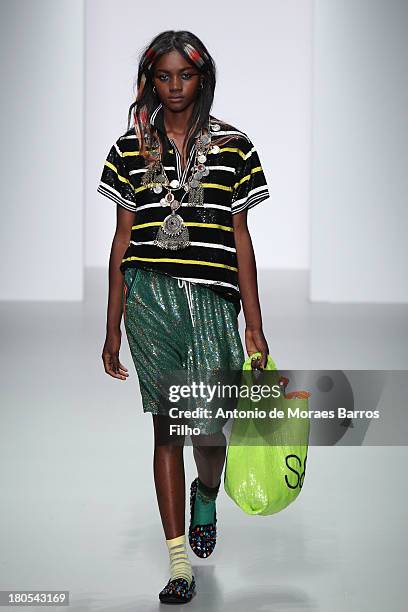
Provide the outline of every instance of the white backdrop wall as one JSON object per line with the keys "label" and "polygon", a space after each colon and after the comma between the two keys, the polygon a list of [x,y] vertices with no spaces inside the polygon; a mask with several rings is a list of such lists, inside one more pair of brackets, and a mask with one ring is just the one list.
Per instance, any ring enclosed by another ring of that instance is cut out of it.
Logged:
{"label": "white backdrop wall", "polygon": [[310,115],[311,57],[311,0],[286,0],[217,2],[211,0],[202,5],[193,5],[187,0],[179,0],[176,4],[157,0],[146,18],[138,2],[127,0],[87,0],[86,8],[86,266],[107,266],[115,224],[116,205],[95,192],[104,161],[111,144],[126,130],[128,109],[133,99],[139,52],[158,32],[170,29],[189,29],[202,39],[215,59],[218,70],[218,80],[212,112],[248,133],[258,148],[270,189],[271,198],[249,211],[248,218],[259,268],[309,268]]}
{"label": "white backdrop wall", "polygon": [[[219,78],[213,112],[248,132],[258,147],[270,187],[271,198],[249,212],[250,225],[259,268],[309,268],[309,232],[311,228],[311,300],[335,302],[408,302],[407,249],[407,128],[408,86],[406,81],[408,4],[403,0],[359,0],[315,0],[251,3],[233,3],[206,3],[208,19],[200,23],[187,1],[177,3],[178,14],[163,1],[156,2],[154,19],[142,20],[138,4],[129,0],[118,0],[114,6],[106,0],[87,0],[85,25],[83,0],[18,0],[1,2],[1,76],[3,81],[1,124],[4,145],[1,150],[2,212],[0,255],[2,278],[0,300],[55,299],[81,300],[83,295],[83,265],[106,267],[115,223],[115,205],[95,192],[108,147],[126,128],[127,111],[132,99],[139,51],[159,30],[189,28],[201,36],[216,60]],[[25,269],[24,282],[14,271]],[[84,108],[84,59],[86,92]]]}
{"label": "white backdrop wall", "polygon": [[408,220],[408,113],[408,3],[404,0],[314,0],[314,63],[311,246],[311,279],[310,292],[312,301],[345,302],[408,302],[408,242],[407,238]]}
{"label": "white backdrop wall", "polygon": [[0,300],[81,300],[83,295],[83,214],[84,210],[83,149],[83,89],[84,19],[83,0],[2,0],[0,7],[0,33],[2,98],[0,119],[1,123],[2,145],[0,150],[2,219],[0,233]]}

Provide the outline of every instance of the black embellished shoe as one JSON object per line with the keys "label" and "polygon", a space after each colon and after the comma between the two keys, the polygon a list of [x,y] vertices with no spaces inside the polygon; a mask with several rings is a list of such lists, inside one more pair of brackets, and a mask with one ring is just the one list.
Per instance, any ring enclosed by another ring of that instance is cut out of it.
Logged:
{"label": "black embellished shoe", "polygon": [[177,604],[188,603],[193,597],[195,593],[195,579],[193,575],[190,587],[186,579],[182,578],[169,579],[167,584],[159,594],[159,598],[162,603],[171,604]]}
{"label": "black embellished shoe", "polygon": [[194,509],[197,492],[198,482],[198,477],[191,483],[190,492],[190,515],[189,538],[190,547],[197,556],[201,558],[206,558],[210,556],[215,548],[217,531],[216,533],[217,514],[215,508],[214,515],[214,522],[208,524],[192,526],[194,514]]}

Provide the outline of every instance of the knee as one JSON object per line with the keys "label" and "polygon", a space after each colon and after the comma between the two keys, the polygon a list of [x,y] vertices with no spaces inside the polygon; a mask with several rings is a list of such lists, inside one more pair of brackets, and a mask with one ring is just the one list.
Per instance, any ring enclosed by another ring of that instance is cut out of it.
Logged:
{"label": "knee", "polygon": [[168,444],[159,442],[155,444],[154,453],[156,460],[159,459],[159,461],[165,463],[169,460],[178,459],[183,457],[184,444],[178,444],[170,443]]}
{"label": "knee", "polygon": [[219,451],[221,447],[226,447],[226,440],[225,436],[222,432],[218,432],[213,434],[202,434],[195,436],[191,436],[191,439],[194,451],[206,455],[213,454]]}

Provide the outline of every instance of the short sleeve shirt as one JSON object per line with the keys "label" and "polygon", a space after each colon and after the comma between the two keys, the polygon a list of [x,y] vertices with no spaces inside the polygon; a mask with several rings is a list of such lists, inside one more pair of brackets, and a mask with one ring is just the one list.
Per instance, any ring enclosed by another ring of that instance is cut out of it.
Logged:
{"label": "short sleeve shirt", "polygon": [[[210,114],[210,129],[214,136],[232,135],[235,139],[221,146],[217,152],[208,151],[206,165],[210,173],[201,179],[204,191],[204,206],[188,206],[183,204],[176,212],[181,216],[189,234],[189,246],[178,250],[163,249],[153,243],[160,226],[171,211],[169,206],[164,206],[160,203],[163,193],[156,194],[153,189],[142,185],[141,180],[146,170],[145,160],[140,153],[138,139],[133,126],[112,145],[105,161],[97,191],[125,209],[135,213],[130,242],[120,266],[122,272],[131,267],[139,267],[156,271],[208,287],[235,304],[237,315],[242,307],[238,281],[238,267],[232,216],[246,209],[250,209],[269,197],[268,187],[257,150],[248,135],[231,125],[220,121]],[[191,149],[186,167],[182,169],[181,156],[174,141],[167,136],[164,125],[163,109],[160,103],[152,114],[150,121],[163,134],[165,144],[162,162],[169,180],[177,179],[181,186],[189,174],[195,157],[195,143]],[[216,145],[216,137],[211,144]],[[179,192],[174,191],[175,198]]]}

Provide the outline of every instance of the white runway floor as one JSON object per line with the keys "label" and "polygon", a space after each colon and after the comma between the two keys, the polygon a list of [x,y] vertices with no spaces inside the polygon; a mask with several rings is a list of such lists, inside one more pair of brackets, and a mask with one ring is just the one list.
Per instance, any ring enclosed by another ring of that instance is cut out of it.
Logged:
{"label": "white runway floor", "polygon": [[[100,358],[105,332],[107,273],[97,269],[88,272],[85,303],[0,303],[2,335],[1,352],[2,390],[0,464],[0,590],[70,590],[70,611],[150,612],[165,608],[156,597],[168,579],[168,555],[157,506],[152,469],[153,433],[151,415],[143,415],[137,378],[123,329],[121,359],[131,373],[126,383],[106,376]],[[405,612],[408,607],[406,580],[407,523],[406,518],[408,449],[404,446],[310,447],[304,487],[298,499],[283,512],[269,517],[249,517],[236,507],[222,488],[217,502],[219,536],[215,553],[207,560],[200,560],[190,551],[198,592],[185,609],[214,612]],[[305,272],[258,272],[265,331],[271,354],[280,368],[331,369],[408,369],[408,306],[310,304],[306,298],[308,277]],[[195,473],[191,446],[185,446],[186,493]],[[243,335],[244,320],[240,314],[240,330]],[[189,517],[186,503],[186,527]]]}

